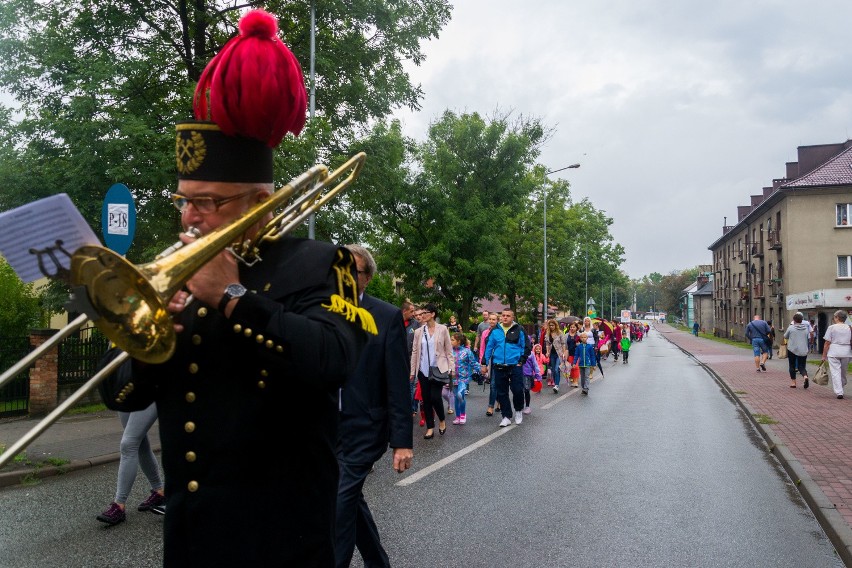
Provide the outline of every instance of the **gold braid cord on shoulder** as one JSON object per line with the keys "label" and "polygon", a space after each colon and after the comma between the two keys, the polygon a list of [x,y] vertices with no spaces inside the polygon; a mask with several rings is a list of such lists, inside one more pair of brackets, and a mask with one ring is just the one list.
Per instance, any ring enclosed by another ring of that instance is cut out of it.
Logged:
{"label": "gold braid cord on shoulder", "polygon": [[351,255],[344,255],[342,251],[338,251],[333,267],[337,275],[337,282],[338,292],[330,297],[330,305],[322,305],[329,311],[343,315],[349,322],[359,320],[363,330],[374,335],[378,333],[374,319],[368,311],[358,306],[357,283],[352,275],[354,261]]}

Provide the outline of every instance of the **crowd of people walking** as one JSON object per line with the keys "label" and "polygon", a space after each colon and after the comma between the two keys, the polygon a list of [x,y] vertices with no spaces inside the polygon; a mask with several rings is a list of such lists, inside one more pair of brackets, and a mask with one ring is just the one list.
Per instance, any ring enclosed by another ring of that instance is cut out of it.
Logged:
{"label": "crowd of people walking", "polygon": [[621,355],[623,363],[627,364],[630,347],[647,333],[649,326],[638,322],[621,323],[587,317],[581,320],[561,323],[554,319],[547,320],[542,328],[529,333],[515,321],[515,313],[508,308],[497,314],[483,311],[482,321],[469,329],[475,333],[473,340],[460,331],[450,334],[449,327],[461,328],[455,316],[450,317],[448,327],[436,322],[436,306],[429,304],[421,308],[407,302],[402,306],[409,338],[410,374],[413,414],[420,417],[420,426],[425,428],[424,439],[433,439],[436,420],[439,434],[443,435],[446,430],[447,415],[456,415],[451,424],[464,425],[468,420],[467,398],[471,382],[488,386],[489,398],[485,414],[488,418],[500,412],[499,428],[522,423],[524,416],[531,413],[531,393],[541,392],[545,380],[555,395],[565,383],[580,390],[584,396],[589,394],[591,381],[596,368],[603,375],[602,361],[611,356],[615,362]]}

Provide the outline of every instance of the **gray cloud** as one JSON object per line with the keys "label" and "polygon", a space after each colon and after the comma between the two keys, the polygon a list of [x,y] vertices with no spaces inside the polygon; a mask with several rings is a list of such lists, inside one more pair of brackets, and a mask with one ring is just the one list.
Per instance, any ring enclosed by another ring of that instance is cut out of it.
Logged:
{"label": "gray cloud", "polygon": [[624,270],[634,278],[656,271],[664,273],[711,262],[707,247],[720,236],[725,215],[731,224],[738,206],[785,173],[784,162],[796,160],[796,146],[840,142],[847,139],[852,122],[852,74],[844,49],[852,16],[852,2],[828,0],[808,8],[789,0],[699,2],[695,0],[651,0],[571,1],[468,0],[456,3],[452,21],[426,49],[426,63],[409,69],[415,82],[421,82],[426,94],[420,114],[399,113],[408,135],[423,140],[429,122],[446,109],[487,114],[497,108],[540,117],[556,130],[539,160],[552,170],[579,161],[583,167],[563,173],[577,198],[588,197],[614,219],[612,234],[628,250]]}

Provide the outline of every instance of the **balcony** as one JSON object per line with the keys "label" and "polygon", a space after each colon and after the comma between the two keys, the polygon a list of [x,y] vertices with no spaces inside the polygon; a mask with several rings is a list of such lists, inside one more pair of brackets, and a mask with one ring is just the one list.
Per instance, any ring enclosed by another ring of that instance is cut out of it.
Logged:
{"label": "balcony", "polygon": [[779,230],[772,230],[768,231],[768,235],[767,240],[769,244],[769,248],[772,250],[781,250],[782,247]]}
{"label": "balcony", "polygon": [[759,298],[764,298],[764,288],[763,283],[757,283],[754,287],[754,298],[758,299]]}
{"label": "balcony", "polygon": [[737,257],[740,264],[748,264],[749,260],[745,250],[740,249],[737,253]]}
{"label": "balcony", "polygon": [[755,257],[763,257],[764,255],[763,246],[762,242],[757,242],[752,244],[751,251],[751,255]]}

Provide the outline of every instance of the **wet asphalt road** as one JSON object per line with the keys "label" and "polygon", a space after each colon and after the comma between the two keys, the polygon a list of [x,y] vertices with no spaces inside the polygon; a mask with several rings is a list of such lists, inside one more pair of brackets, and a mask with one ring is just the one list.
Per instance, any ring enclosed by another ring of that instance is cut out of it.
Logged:
{"label": "wet asphalt road", "polygon": [[[498,429],[499,417],[486,417],[487,394],[474,384],[465,426],[448,425],[448,433],[426,442],[415,424],[415,468],[401,475],[390,471],[389,453],[377,466],[364,488],[393,564],[400,567],[471,566],[601,567],[690,566],[843,567],[842,562],[795,488],[750,423],[709,374],[653,331],[651,337],[633,347],[629,365],[604,361],[605,379],[594,381],[588,398],[565,385],[558,395],[546,389],[533,397],[533,412],[520,426]],[[159,566],[162,517],[131,511],[126,523],[110,529],[93,519],[112,499],[117,463],[46,480],[34,487],[0,491],[0,567],[71,566]],[[148,492],[140,475],[129,503],[143,500]]]}

